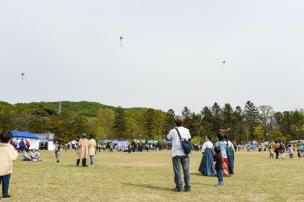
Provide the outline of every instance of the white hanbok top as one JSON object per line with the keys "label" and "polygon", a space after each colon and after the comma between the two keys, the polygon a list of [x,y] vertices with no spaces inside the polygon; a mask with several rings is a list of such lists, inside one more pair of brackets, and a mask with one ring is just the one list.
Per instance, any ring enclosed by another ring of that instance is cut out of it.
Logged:
{"label": "white hanbok top", "polygon": [[211,148],[212,150],[213,146],[213,143],[212,142],[208,140],[209,141],[204,142],[203,146],[202,144],[202,148],[201,152],[204,153],[206,148]]}
{"label": "white hanbok top", "polygon": [[227,147],[231,147],[233,150],[234,152],[234,146],[231,141],[228,140],[228,144]]}

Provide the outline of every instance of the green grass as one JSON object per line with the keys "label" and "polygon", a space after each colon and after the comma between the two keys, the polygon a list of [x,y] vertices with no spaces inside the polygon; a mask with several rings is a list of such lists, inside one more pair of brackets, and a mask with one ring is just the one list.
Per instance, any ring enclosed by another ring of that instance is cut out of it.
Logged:
{"label": "green grass", "polygon": [[236,174],[232,177],[228,178],[224,178],[224,188],[218,189],[214,187],[217,181],[216,177],[206,177],[199,175],[198,168],[201,158],[201,154],[197,152],[191,156],[191,177],[192,191],[189,193],[176,193],[171,191],[174,187],[172,166],[171,161],[171,153],[165,152],[121,153],[116,152],[114,153],[102,152],[97,154],[96,159],[97,164],[95,168],[83,168],[74,166],[76,154],[73,152],[61,152],[61,164],[56,164],[53,153],[51,152],[43,152],[42,156],[47,162],[23,162],[19,159],[15,162],[13,175],[11,179],[11,184],[10,191],[12,195],[11,201],[35,201],[39,202],[56,201],[140,201],[257,201],[304,201],[303,185],[304,181],[303,169],[304,159],[300,159],[270,160],[267,153],[252,153],[242,152],[236,154]]}

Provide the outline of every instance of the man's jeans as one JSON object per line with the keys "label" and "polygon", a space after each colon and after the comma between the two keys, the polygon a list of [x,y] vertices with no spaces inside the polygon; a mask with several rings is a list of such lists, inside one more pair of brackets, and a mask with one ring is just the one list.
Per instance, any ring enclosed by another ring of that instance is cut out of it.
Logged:
{"label": "man's jeans", "polygon": [[218,181],[218,185],[223,185],[223,174],[222,176],[223,170],[221,169],[217,170],[216,169]]}
{"label": "man's jeans", "polygon": [[190,161],[188,156],[176,156],[172,158],[174,174],[174,179],[176,186],[177,190],[182,190],[182,186],[181,173],[180,171],[182,166],[183,169],[185,186],[185,190],[189,190],[191,189],[190,180],[189,164],[189,160]]}
{"label": "man's jeans", "polygon": [[2,195],[3,197],[7,197],[8,196],[9,184],[11,174],[8,174],[10,175],[0,176],[0,178],[2,185]]}
{"label": "man's jeans", "polygon": [[94,158],[95,156],[94,155],[90,155],[90,162],[91,160],[90,165],[93,166],[94,166]]}

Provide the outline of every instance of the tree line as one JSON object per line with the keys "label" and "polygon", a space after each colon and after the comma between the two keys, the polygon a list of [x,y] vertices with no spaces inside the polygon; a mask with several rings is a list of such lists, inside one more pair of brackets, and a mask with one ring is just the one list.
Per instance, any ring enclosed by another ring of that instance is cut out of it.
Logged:
{"label": "tree line", "polygon": [[192,112],[188,107],[184,107],[181,113],[170,109],[166,112],[160,110],[149,108],[130,108],[114,107],[92,102],[65,102],[41,102],[25,104],[21,103],[13,105],[5,102],[0,102],[0,130],[16,130],[40,133],[50,132],[55,134],[58,139],[64,141],[68,141],[79,138],[82,133],[94,133],[97,139],[146,139],[163,140],[170,129],[174,127],[173,117],[177,114],[182,114],[185,119],[185,125],[190,131],[194,142],[198,143],[202,141],[205,135],[209,135],[214,139],[217,130],[230,128],[229,133],[230,139],[237,142],[246,142],[254,140],[259,141],[263,141],[279,139],[283,141],[288,140],[304,139],[304,114],[303,110],[299,110],[279,112],[275,112],[271,106],[256,106],[251,101],[247,101],[243,107],[237,106],[234,108],[229,104],[220,105],[216,102],[210,107],[206,106],[198,113]]}

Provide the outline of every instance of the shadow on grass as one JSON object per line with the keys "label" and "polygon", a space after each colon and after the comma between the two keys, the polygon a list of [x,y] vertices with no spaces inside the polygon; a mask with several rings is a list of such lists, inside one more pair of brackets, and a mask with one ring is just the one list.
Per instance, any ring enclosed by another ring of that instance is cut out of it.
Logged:
{"label": "shadow on grass", "polygon": [[82,165],[78,166],[71,164],[60,164],[62,165],[58,164],[59,165],[62,167],[76,168],[86,168],[91,169],[87,166],[88,167],[83,167],[81,166]]}
{"label": "shadow on grass", "polygon": [[62,167],[73,167],[78,168],[76,167],[80,167],[82,166],[77,166],[73,164],[59,164],[61,163],[57,164],[60,165]]}
{"label": "shadow on grass", "polygon": [[197,176],[205,176],[200,173],[190,173],[190,175]]}
{"label": "shadow on grass", "polygon": [[199,176],[209,178],[217,177],[215,176],[206,176],[200,173],[190,173],[190,175],[195,176]]}
{"label": "shadow on grass", "polygon": [[173,191],[173,188],[163,187],[155,186],[147,184],[141,184],[125,183],[121,183],[124,185],[136,187],[141,188],[146,188],[158,190],[165,191]]}
{"label": "shadow on grass", "polygon": [[214,184],[201,183],[197,182],[191,182],[192,185],[198,185],[205,186],[214,187],[217,181],[216,180]]}

